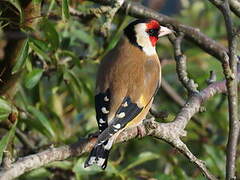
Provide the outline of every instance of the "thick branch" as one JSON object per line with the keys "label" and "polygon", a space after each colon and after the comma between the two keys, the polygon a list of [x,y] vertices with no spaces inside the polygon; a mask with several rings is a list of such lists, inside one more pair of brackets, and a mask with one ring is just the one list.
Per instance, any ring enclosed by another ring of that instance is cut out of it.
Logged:
{"label": "thick branch", "polygon": [[[145,130],[145,135],[151,135],[158,138],[162,139],[180,150],[189,158],[192,163],[193,161],[209,179],[215,179],[213,175],[210,174],[202,162],[192,155],[180,141],[180,137],[185,134],[184,129],[189,121],[193,115],[199,111],[201,104],[216,94],[226,92],[226,88],[225,81],[213,83],[206,88],[190,98],[176,117],[174,121],[170,123],[162,123],[152,122],[147,121],[139,126]],[[0,180],[10,179],[18,177],[23,174],[32,170],[43,166],[51,162],[56,161],[63,160],[72,157],[79,156],[86,152],[89,152],[94,145],[97,139],[83,139],[75,144],[71,145],[67,145],[56,148],[51,148],[42,152],[25,157],[20,159],[12,164],[11,168],[2,170],[0,173]],[[138,136],[138,131],[136,127],[135,128],[124,130],[118,137],[115,143],[127,141],[134,138]]]}

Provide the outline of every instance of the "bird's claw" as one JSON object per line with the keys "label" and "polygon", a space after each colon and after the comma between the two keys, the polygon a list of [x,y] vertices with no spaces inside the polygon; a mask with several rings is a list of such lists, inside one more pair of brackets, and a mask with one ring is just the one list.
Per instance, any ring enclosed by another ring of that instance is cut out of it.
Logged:
{"label": "bird's claw", "polygon": [[146,134],[145,129],[143,127],[139,126],[137,126],[137,129],[138,133],[137,133],[139,138],[143,138]]}

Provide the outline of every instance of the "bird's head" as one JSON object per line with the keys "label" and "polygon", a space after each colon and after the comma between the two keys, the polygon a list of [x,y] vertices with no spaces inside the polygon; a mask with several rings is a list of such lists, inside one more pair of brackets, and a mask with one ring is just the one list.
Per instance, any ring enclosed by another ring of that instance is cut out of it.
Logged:
{"label": "bird's head", "polygon": [[158,21],[151,19],[140,19],[132,22],[124,29],[124,33],[125,35],[129,40],[132,44],[138,47],[142,50],[148,55],[152,55],[156,53],[155,48],[157,42],[159,38],[168,34],[173,33],[173,31],[166,27],[160,25]]}

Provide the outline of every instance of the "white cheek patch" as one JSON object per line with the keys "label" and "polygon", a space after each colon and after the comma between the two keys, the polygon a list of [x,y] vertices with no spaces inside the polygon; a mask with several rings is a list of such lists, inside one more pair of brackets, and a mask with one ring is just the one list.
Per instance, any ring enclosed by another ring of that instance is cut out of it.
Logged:
{"label": "white cheek patch", "polygon": [[140,45],[145,53],[147,54],[145,55],[151,56],[156,54],[156,52],[155,48],[152,44],[149,38],[149,36],[147,32],[146,31],[146,24],[144,23],[140,23],[135,26],[136,38],[138,45]]}

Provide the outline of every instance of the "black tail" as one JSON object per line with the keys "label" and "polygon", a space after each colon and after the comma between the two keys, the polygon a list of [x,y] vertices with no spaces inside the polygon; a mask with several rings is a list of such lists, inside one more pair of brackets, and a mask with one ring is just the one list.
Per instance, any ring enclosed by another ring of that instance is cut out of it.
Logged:
{"label": "black tail", "polygon": [[95,164],[102,168],[103,169],[105,169],[107,167],[107,163],[110,150],[110,148],[106,148],[106,146],[108,142],[107,140],[106,142],[100,145],[96,145],[92,150],[88,158],[85,162],[84,166],[85,168],[94,164]]}

